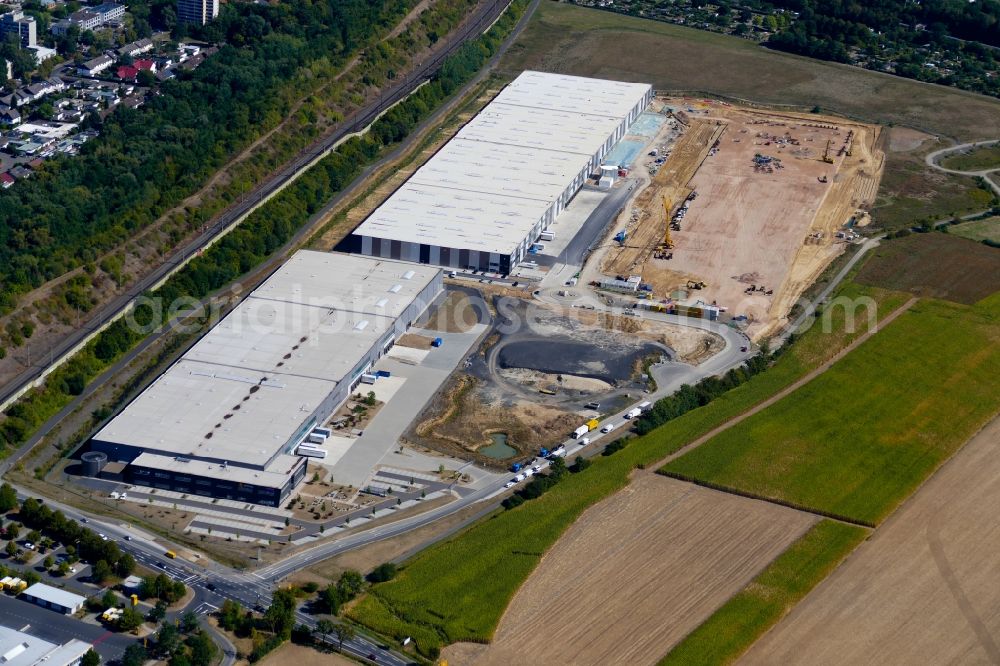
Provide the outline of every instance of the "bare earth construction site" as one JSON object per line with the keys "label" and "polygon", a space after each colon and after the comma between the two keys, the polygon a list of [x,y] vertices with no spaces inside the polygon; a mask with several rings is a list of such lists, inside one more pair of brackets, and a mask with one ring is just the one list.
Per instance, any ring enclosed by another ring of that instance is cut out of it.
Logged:
{"label": "bare earth construction site", "polygon": [[[707,100],[669,99],[654,101],[675,117],[682,132],[673,145],[659,143],[664,153],[654,148],[637,169],[649,169],[652,177],[614,229],[626,232],[624,243],[608,249],[601,262],[604,274],[641,275],[660,301],[715,304],[737,317],[746,315],[749,335],[757,340],[775,332],[798,297],[854,236],[848,227],[867,224],[867,210],[873,205],[884,162],[880,127],[821,115],[755,110]],[[699,291],[684,293],[701,282],[705,284]]]}

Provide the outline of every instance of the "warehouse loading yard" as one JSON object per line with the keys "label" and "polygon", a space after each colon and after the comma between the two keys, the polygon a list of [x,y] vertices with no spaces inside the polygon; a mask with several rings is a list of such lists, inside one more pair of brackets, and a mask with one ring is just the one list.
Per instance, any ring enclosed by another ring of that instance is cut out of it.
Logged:
{"label": "warehouse loading yard", "polygon": [[[801,293],[843,249],[845,241],[853,235],[845,226],[852,220],[861,225],[867,222],[867,210],[873,205],[884,162],[880,127],[813,114],[781,113],[742,108],[706,100],[668,99],[653,102],[674,115],[683,131],[673,144],[666,143],[667,156],[648,156],[643,164],[634,165],[643,181],[647,167],[655,173],[620,217],[613,233],[626,232],[624,244],[614,243],[602,253],[601,268],[606,275],[640,275],[652,288],[657,301],[673,298],[683,303],[716,303],[734,317],[747,316],[747,334],[758,340],[776,332]],[[670,250],[663,245],[668,232],[667,207],[676,223],[670,231]],[[649,146],[663,145],[668,124]]]}

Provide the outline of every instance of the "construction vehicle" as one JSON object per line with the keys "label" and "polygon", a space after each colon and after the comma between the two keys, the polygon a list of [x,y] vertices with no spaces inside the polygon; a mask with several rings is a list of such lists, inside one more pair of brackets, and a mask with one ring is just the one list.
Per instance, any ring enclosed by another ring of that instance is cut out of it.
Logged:
{"label": "construction vehicle", "polygon": [[622,230],[614,236],[614,240],[618,243],[620,247],[624,247],[627,234],[626,230]]}
{"label": "construction vehicle", "polygon": [[672,249],[674,245],[672,241],[670,230],[671,210],[671,201],[664,195],[662,199],[665,215],[666,226],[664,239],[660,246],[656,249],[660,252]]}
{"label": "construction vehicle", "polygon": [[832,141],[828,139],[824,153],[822,159],[822,161],[833,165],[834,161],[831,155],[831,151]]}
{"label": "construction vehicle", "polygon": [[687,289],[698,290],[702,289],[707,285],[702,281],[697,281],[687,280]]}
{"label": "construction vehicle", "polygon": [[828,182],[828,178],[825,174],[817,178],[820,183],[826,183]]}

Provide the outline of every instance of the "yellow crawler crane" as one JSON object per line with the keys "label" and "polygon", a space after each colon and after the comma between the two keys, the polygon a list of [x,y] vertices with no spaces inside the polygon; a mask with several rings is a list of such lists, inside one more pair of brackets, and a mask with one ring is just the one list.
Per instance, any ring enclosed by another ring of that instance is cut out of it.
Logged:
{"label": "yellow crawler crane", "polygon": [[663,244],[660,249],[668,250],[674,247],[671,236],[671,231],[670,227],[671,221],[671,201],[664,195],[662,199],[665,215],[665,234]]}
{"label": "yellow crawler crane", "polygon": [[826,163],[832,164],[834,161],[831,155],[831,149],[832,141],[828,139],[826,146],[823,157],[822,156],[822,161]]}

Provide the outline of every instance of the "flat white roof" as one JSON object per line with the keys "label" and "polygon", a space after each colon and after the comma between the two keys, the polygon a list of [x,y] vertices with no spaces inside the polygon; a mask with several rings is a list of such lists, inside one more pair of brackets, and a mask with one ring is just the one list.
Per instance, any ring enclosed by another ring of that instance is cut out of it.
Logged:
{"label": "flat white roof", "polygon": [[91,648],[91,644],[74,638],[62,645],[55,644],[26,633],[4,626],[0,626],[0,662],[5,666],[34,666],[45,663],[49,666],[62,666],[73,663]]}
{"label": "flat white roof", "polygon": [[61,589],[57,588],[41,583],[37,583],[24,590],[23,594],[42,600],[68,608],[75,608],[82,605],[87,599],[83,596]]}
{"label": "flat white roof", "polygon": [[94,437],[97,441],[139,447],[158,457],[139,464],[163,467],[162,457],[201,458],[263,468],[311,414],[355,368],[372,347],[393,327],[394,322],[440,272],[440,268],[375,258],[311,251],[299,251],[189,350]]}
{"label": "flat white roof", "polygon": [[355,230],[356,235],[510,255],[540,218],[650,90],[649,85],[526,71],[509,85]]}

